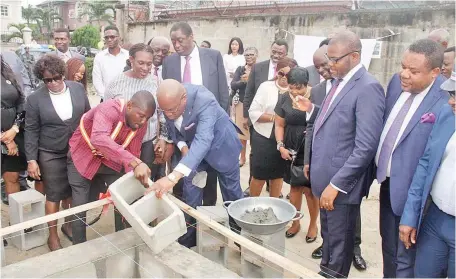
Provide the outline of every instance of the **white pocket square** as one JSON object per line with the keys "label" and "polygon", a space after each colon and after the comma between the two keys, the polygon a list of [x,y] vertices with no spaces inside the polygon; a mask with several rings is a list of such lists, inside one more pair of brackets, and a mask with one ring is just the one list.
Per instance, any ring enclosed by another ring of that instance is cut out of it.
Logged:
{"label": "white pocket square", "polygon": [[196,123],[192,123],[188,126],[183,128],[185,129],[183,130],[188,130],[192,128],[195,124]]}

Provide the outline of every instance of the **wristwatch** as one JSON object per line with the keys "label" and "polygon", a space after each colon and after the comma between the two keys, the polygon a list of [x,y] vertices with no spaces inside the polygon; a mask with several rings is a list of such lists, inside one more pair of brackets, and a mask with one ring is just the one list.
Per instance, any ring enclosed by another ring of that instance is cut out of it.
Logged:
{"label": "wristwatch", "polygon": [[169,173],[171,174],[168,174],[167,178],[172,182],[175,184],[176,184],[178,183],[178,179],[177,178],[173,173]]}
{"label": "wristwatch", "polygon": [[277,144],[277,150],[280,151],[280,148],[283,147],[284,147],[284,143],[282,141],[278,141]]}

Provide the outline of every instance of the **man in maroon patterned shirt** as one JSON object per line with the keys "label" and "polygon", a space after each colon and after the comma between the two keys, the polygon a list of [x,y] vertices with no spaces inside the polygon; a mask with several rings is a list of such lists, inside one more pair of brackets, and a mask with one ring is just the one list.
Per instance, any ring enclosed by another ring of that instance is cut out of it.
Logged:
{"label": "man in maroon patterned shirt", "polygon": [[[105,101],[86,113],[81,119],[80,126],[74,133],[69,143],[70,147],[68,163],[68,173],[70,185],[72,189],[72,207],[78,206],[97,199],[100,192],[104,192],[106,188],[125,173],[134,170],[135,177],[147,188],[151,170],[139,159],[142,140],[147,130],[147,121],[155,113],[156,107],[153,95],[147,91],[139,91],[126,103],[120,99]],[[77,219],[72,222],[72,239],[74,245],[86,241],[85,212],[77,214]],[[116,231],[126,228],[119,213],[115,217]]]}

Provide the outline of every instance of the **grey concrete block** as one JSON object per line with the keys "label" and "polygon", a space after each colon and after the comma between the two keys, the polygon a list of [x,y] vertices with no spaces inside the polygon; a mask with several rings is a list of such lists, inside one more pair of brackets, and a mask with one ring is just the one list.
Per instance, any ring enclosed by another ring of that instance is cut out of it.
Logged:
{"label": "grey concrete block", "polygon": [[55,273],[47,278],[98,278],[97,273],[96,267],[93,263],[89,262],[87,264],[73,268],[64,271],[59,273]]}
{"label": "grey concrete block", "polygon": [[[9,210],[10,224],[13,225],[37,218],[45,216],[45,197],[37,191],[32,189],[8,195],[9,203]],[[46,223],[32,228],[30,232],[25,233],[23,231],[12,234],[11,243],[19,249],[25,251],[46,244],[47,240],[47,236]]]}
{"label": "grey concrete block", "polygon": [[[154,192],[144,196],[145,189],[134,176],[132,172],[125,175],[112,184],[109,188],[113,201],[116,207],[138,234],[154,253],[159,253],[167,246],[174,242],[181,236],[187,232],[184,216],[181,210],[165,196],[160,199],[156,198]],[[154,227],[150,224],[156,224]]]}

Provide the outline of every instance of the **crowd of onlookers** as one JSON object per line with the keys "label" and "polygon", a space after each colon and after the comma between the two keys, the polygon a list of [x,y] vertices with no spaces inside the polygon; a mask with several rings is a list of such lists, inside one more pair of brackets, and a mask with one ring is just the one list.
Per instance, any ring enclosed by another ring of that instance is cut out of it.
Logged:
{"label": "crowd of onlookers", "polygon": [[[240,37],[230,39],[225,55],[211,48],[210,42],[204,40],[199,47],[195,43],[192,29],[186,22],[175,23],[170,32],[170,38],[159,36],[152,38],[148,43],[122,44],[118,28],[110,25],[104,29],[105,49],[95,56],[92,75],[94,89],[102,102],[112,99],[131,99],[136,92],[146,90],[155,94],[160,83],[166,79],[205,86],[242,131],[239,135],[243,148],[239,160],[239,168],[248,163],[250,170],[249,186],[245,196],[259,196],[266,182],[270,197],[283,198],[282,186],[285,181],[292,187],[286,197],[300,212],[304,195],[310,220],[306,232],[306,243],[313,243],[321,233],[323,244],[311,254],[313,258],[322,258],[322,276],[347,277],[352,262],[357,269],[364,270],[367,266],[360,249],[361,237],[360,203],[375,178],[380,184],[380,229],[385,277],[442,276],[454,277],[454,174],[443,168],[455,167],[454,116],[446,103],[454,109],[455,47],[448,47],[449,33],[442,29],[433,31],[428,38],[416,41],[405,51],[399,73],[394,75],[385,91],[360,63],[361,45],[358,35],[347,31],[328,36],[313,55],[313,65],[303,68],[290,56],[286,40],[278,39],[271,44],[269,60],[257,61],[259,51],[253,46],[245,47]],[[67,164],[70,138],[90,106],[87,94],[88,84],[84,56],[69,49],[71,39],[68,29],[59,28],[53,31],[56,50],[36,61],[26,48],[20,59],[11,53],[2,53],[1,119],[2,173],[6,196],[21,190],[21,183],[26,177],[35,183],[35,188],[46,196],[46,215],[71,207],[74,190],[68,179]],[[147,132],[142,140],[140,159],[150,168],[152,181],[164,177],[173,164],[174,154],[184,147],[171,141],[163,112],[157,111],[148,122]],[[217,200],[217,175],[209,168],[202,205],[215,205]],[[61,249],[56,220],[49,224],[49,249]],[[23,73],[21,65],[32,72],[41,84],[36,89]],[[302,229],[298,220],[286,232],[286,238],[294,237]],[[72,240],[72,225],[67,221],[61,228],[63,234]],[[446,131],[436,131],[444,117],[453,119]],[[182,189],[177,186],[172,190],[176,196],[185,198]],[[425,206],[434,217],[422,217]],[[436,145],[442,146],[440,155],[432,152]],[[432,188],[424,196],[422,187]],[[245,155],[250,142],[250,156]],[[321,226],[319,233],[318,224],[319,214]]]}

